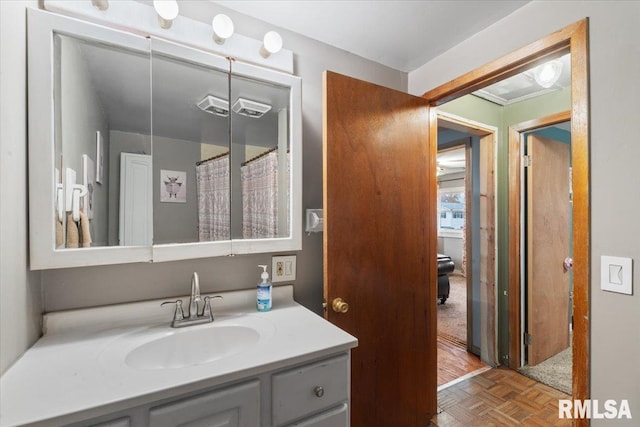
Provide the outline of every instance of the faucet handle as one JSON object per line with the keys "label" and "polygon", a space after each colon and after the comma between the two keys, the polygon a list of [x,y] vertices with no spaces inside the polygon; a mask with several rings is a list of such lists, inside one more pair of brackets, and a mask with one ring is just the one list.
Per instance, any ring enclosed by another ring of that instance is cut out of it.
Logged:
{"label": "faucet handle", "polygon": [[179,299],[175,301],[166,301],[160,304],[163,306],[167,304],[176,304],[176,307],[173,320],[175,321],[184,319],[184,315],[182,307],[182,301]]}
{"label": "faucet handle", "polygon": [[211,304],[209,300],[218,298],[223,299],[223,297],[218,295],[219,296],[205,296],[204,299],[205,304],[204,305],[203,312],[202,316],[205,317],[211,318],[212,322],[214,320],[211,308]]}

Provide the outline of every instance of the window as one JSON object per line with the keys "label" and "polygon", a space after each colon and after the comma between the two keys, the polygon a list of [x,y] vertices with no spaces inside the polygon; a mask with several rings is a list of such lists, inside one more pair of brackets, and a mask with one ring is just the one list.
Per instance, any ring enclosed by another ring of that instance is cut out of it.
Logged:
{"label": "window", "polygon": [[465,191],[464,187],[457,187],[453,188],[443,188],[438,191],[438,235],[442,237],[456,237],[461,238],[465,225]]}

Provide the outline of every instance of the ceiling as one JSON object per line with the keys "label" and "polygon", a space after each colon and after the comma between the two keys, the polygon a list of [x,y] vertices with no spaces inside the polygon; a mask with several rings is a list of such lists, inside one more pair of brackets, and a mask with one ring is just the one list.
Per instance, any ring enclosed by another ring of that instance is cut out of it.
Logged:
{"label": "ceiling", "polygon": [[[62,51],[77,49],[86,68],[86,73],[73,73],[69,76],[84,75],[88,76],[111,129],[142,134],[151,134],[151,122],[153,122],[153,135],[188,141],[205,142],[211,144],[226,144],[228,137],[228,119],[200,111],[196,104],[207,95],[212,95],[226,100],[229,96],[228,75],[224,72],[156,54],[146,55],[60,35]],[[259,136],[277,134],[278,111],[288,107],[290,89],[234,76],[231,82],[232,105],[239,97],[270,105],[272,109],[260,119],[250,118],[234,114],[234,135],[249,137],[254,145],[271,144],[275,138],[263,138]]]}
{"label": "ceiling", "polygon": [[463,172],[465,171],[465,146],[444,151],[438,152],[437,157],[438,176],[446,175]]}
{"label": "ceiling", "polygon": [[469,1],[433,0],[381,0],[375,1],[353,0],[281,0],[277,1],[263,0],[222,0],[214,2],[231,9],[344,50],[406,73],[412,71],[483,29],[500,20],[526,4],[529,0],[491,0]]}

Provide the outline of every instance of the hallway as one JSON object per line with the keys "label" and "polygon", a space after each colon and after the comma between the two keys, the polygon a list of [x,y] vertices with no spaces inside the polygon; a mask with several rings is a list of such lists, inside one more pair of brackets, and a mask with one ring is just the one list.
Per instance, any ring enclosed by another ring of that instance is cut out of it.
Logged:
{"label": "hallway", "polygon": [[432,425],[440,427],[487,426],[517,426],[521,425],[540,426],[572,426],[571,420],[558,420],[558,399],[571,399],[570,396],[523,376],[515,371],[505,368],[495,368],[446,388],[438,393],[438,414],[431,420]]}

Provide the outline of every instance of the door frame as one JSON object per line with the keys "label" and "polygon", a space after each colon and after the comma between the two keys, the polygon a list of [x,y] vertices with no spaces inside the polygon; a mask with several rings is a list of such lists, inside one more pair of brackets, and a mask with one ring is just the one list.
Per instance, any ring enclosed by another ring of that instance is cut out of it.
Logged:
{"label": "door frame", "polygon": [[[497,275],[497,214],[496,196],[497,188],[496,172],[497,168],[498,128],[450,113],[442,111],[437,111],[437,126],[444,122],[443,127],[480,137],[480,144],[478,152],[480,168],[485,170],[488,180],[481,189],[480,197],[484,196],[488,202],[485,207],[485,216],[481,211],[479,227],[487,231],[480,235],[480,262],[486,264],[485,269],[479,272],[481,281],[494,284],[493,292],[481,293],[482,302],[487,303],[488,308],[483,319],[482,310],[479,328],[485,325],[485,329],[481,330],[482,336],[486,338],[477,350],[482,360],[492,366],[498,366],[498,352],[496,328],[497,320],[495,279]],[[465,144],[465,151],[466,167],[465,174],[466,178],[465,211],[465,240],[466,244],[464,250],[470,267],[467,268],[467,350],[473,353],[476,349],[472,348],[473,334],[471,327],[473,323],[472,284],[473,279],[472,258],[472,229],[473,199],[472,194],[473,179],[472,150],[470,144]],[[482,177],[478,187],[482,187]]]}
{"label": "door frame", "polygon": [[571,120],[571,111],[564,111],[544,117],[527,121],[510,126],[508,139],[509,163],[508,169],[509,177],[509,268],[509,283],[508,287],[509,305],[509,367],[516,369],[521,367],[522,329],[521,319],[522,303],[522,270],[523,264],[521,255],[522,245],[522,235],[523,231],[521,202],[522,196],[522,181],[521,177],[523,150],[523,134],[541,128]]}
{"label": "door frame", "polygon": [[[423,94],[432,107],[471,93],[476,90],[517,74],[527,69],[558,57],[567,52],[571,52],[571,111],[573,208],[574,302],[573,371],[573,399],[589,399],[589,357],[590,309],[589,305],[590,257],[589,118],[589,100],[588,71],[589,56],[588,47],[588,17],[567,26],[536,41]],[[431,108],[432,119],[430,125],[430,142],[432,152],[436,152],[437,131],[436,108]],[[588,419],[577,419],[576,425],[588,425]]]}

